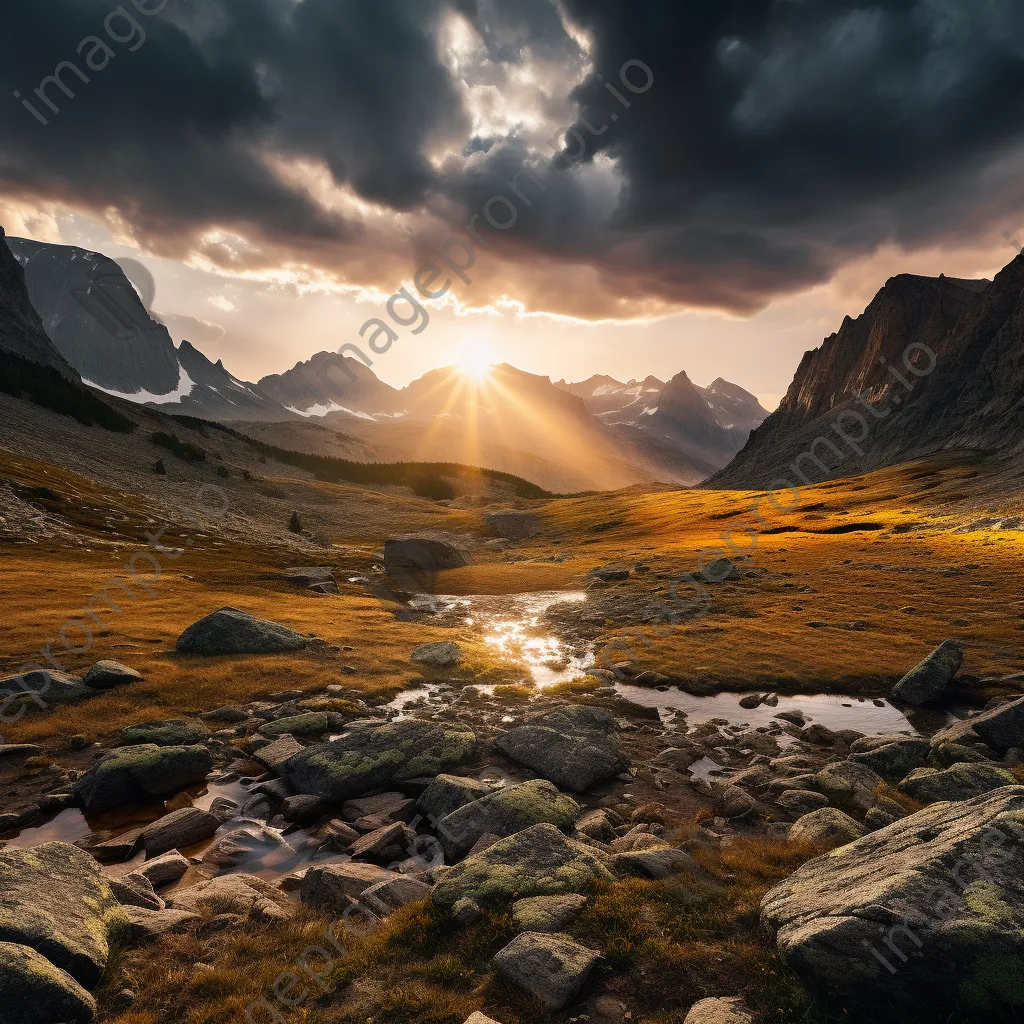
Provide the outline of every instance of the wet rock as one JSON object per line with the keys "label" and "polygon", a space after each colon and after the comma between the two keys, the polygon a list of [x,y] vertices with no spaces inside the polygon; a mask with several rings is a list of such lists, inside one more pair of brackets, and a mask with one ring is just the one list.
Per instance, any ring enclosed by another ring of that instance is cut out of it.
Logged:
{"label": "wet rock", "polygon": [[420,796],[416,806],[435,827],[442,818],[463,806],[487,796],[492,792],[490,787],[476,779],[446,774],[442,774],[437,776]]}
{"label": "wet rock", "polygon": [[310,639],[278,623],[258,618],[238,609],[225,606],[190,625],[177,640],[176,649],[181,653],[203,655],[266,654],[296,651],[308,646]]}
{"label": "wet rock", "polygon": [[155,888],[170,884],[179,880],[187,871],[190,865],[188,859],[176,851],[145,862],[136,869],[136,873],[146,877]]}
{"label": "wet rock", "polygon": [[148,857],[155,857],[172,850],[190,846],[213,835],[222,824],[219,817],[195,807],[185,807],[166,815],[142,829],[142,842]]}
{"label": "wet rock", "polygon": [[867,766],[850,760],[845,760],[828,765],[814,776],[814,787],[826,795],[832,803],[844,809],[863,814],[874,804],[876,791],[885,781],[880,775]]}
{"label": "wet rock", "polygon": [[894,784],[906,776],[910,771],[923,765],[928,757],[930,746],[926,740],[898,735],[881,735],[858,739],[851,745],[849,760],[866,765],[887,781]]}
{"label": "wet rock", "polygon": [[340,802],[376,790],[385,789],[399,781],[442,772],[458,766],[472,755],[475,747],[475,734],[460,726],[447,727],[414,719],[407,719],[364,729],[352,730],[334,741],[305,748],[294,755],[286,764],[284,773],[296,791],[314,794],[332,802]]}
{"label": "wet rock", "polygon": [[560,1010],[577,995],[600,955],[565,936],[527,932],[520,935],[495,955],[493,965],[502,977],[523,989],[546,1009],[552,1011]]}
{"label": "wet rock", "polygon": [[142,679],[141,673],[116,661],[108,660],[101,660],[89,669],[84,679],[85,685],[97,690],[106,690],[122,685],[133,683]]}
{"label": "wet rock", "polygon": [[920,705],[938,699],[947,691],[960,668],[963,658],[964,646],[960,641],[946,640],[901,679],[892,690],[892,698],[911,704]]}
{"label": "wet rock", "polygon": [[775,802],[787,812],[802,815],[828,805],[828,799],[824,794],[807,790],[789,790],[779,795]]}
{"label": "wet rock", "polygon": [[87,1024],[93,1020],[97,1006],[91,994],[72,977],[33,949],[21,944],[0,940],[0,1003],[4,1008],[4,1018],[14,1024],[52,1024],[59,1021],[68,1024]]}
{"label": "wet rock", "polygon": [[413,650],[410,656],[412,662],[429,668],[438,669],[452,668],[461,661],[462,653],[461,647],[457,643],[449,641],[440,641],[422,645]]}
{"label": "wet rock", "polygon": [[203,743],[209,738],[209,732],[201,722],[195,719],[177,719],[171,720],[149,722],[123,729],[118,742],[121,746],[140,744],[154,744],[158,746],[185,746]]}
{"label": "wet rock", "polygon": [[300,888],[300,898],[303,903],[315,909],[337,914],[342,913],[368,889],[379,883],[392,881],[399,877],[396,873],[375,865],[351,862],[347,863],[322,865],[314,864],[307,869]]}
{"label": "wet rock", "polygon": [[806,724],[807,718],[803,711],[797,710],[784,711],[777,714],[773,717],[801,727]]}
{"label": "wet rock", "polygon": [[89,854],[67,843],[51,842],[29,849],[7,849],[0,851],[0,935],[4,941],[30,947],[41,953],[56,967],[66,972],[80,984],[89,988],[97,983],[106,965],[109,950],[108,937],[125,921],[125,914],[96,862]]}
{"label": "wet rock", "polygon": [[744,709],[754,709],[760,706],[763,701],[763,695],[759,694],[750,694],[739,699],[739,706]]}
{"label": "wet rock", "polygon": [[865,829],[854,819],[837,808],[825,807],[806,814],[793,823],[788,832],[788,838],[790,842],[806,843],[814,845],[842,846],[865,835]]}
{"label": "wet rock", "polygon": [[186,746],[158,747],[154,743],[119,748],[110,756],[94,765],[74,785],[75,796],[87,812],[95,813],[132,803],[145,803],[153,798],[177,791],[192,783],[203,781],[213,768],[213,758],[205,746]]}
{"label": "wet rock", "polygon": [[260,859],[277,850],[291,851],[291,847],[279,832],[254,822],[250,822],[216,839],[203,853],[202,863],[206,868],[234,869],[251,861]]}
{"label": "wet rock", "polygon": [[482,853],[471,857],[447,871],[435,886],[432,895],[433,901],[442,908],[452,908],[460,899],[467,898],[479,903],[490,898],[508,899],[581,892],[595,879],[611,880],[611,873],[595,852],[583,845],[567,838],[552,824],[541,824],[501,840]]}
{"label": "wet rock", "polygon": [[700,1000],[692,1007],[682,1024],[753,1024],[754,1019],[743,1000],[738,997],[714,997]]}
{"label": "wet rock", "polygon": [[533,513],[516,511],[496,511],[483,514],[482,519],[489,534],[511,541],[520,541],[532,538],[540,532],[541,526],[540,518]]}
{"label": "wet rock", "polygon": [[481,836],[488,834],[503,838],[541,823],[549,823],[564,832],[571,831],[582,810],[579,804],[545,780],[533,780],[505,788],[464,806],[447,815],[438,822],[437,831],[446,853],[452,859],[456,859],[470,850]]}
{"label": "wet rock", "polygon": [[253,758],[273,772],[279,775],[284,773],[286,765],[291,758],[305,749],[292,735],[284,735],[279,739],[260,748],[252,753]]}
{"label": "wet rock", "polygon": [[966,800],[1005,786],[1017,786],[1017,780],[1010,772],[991,764],[973,763],[958,763],[947,769],[920,768],[908,775],[897,787],[901,792],[922,803],[932,803],[938,801],[957,801]]}
{"label": "wet rock", "polygon": [[283,892],[257,876],[248,874],[232,874],[218,877],[183,890],[175,891],[167,900],[167,908],[175,910],[182,910],[194,913],[232,913],[258,921],[275,921],[286,920],[294,914],[295,906]]}
{"label": "wet rock", "polygon": [[585,908],[587,901],[586,896],[570,894],[559,896],[543,896],[517,900],[512,907],[514,925],[519,932],[542,932],[553,933],[562,931],[577,920]]}
{"label": "wet rock", "polygon": [[816,988],[826,990],[845,1002],[872,1008],[895,1001],[935,1019],[946,1019],[954,1007],[977,1019],[1014,1019],[1024,1004],[1017,965],[1024,950],[1024,878],[1019,851],[1024,816],[1024,787],[1014,786],[962,802],[937,804],[870,834],[834,853],[813,859],[767,893],[761,904],[762,923],[778,929],[777,944],[788,965]]}
{"label": "wet rock", "polygon": [[202,920],[198,914],[180,910],[152,910],[135,907],[126,907],[127,923],[122,934],[129,944],[138,944],[165,934],[183,931]]}

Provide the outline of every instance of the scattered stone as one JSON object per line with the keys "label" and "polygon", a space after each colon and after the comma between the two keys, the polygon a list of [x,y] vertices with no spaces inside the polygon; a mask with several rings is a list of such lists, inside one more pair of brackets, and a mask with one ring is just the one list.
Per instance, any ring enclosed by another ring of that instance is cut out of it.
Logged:
{"label": "scattered stone", "polygon": [[307,869],[300,888],[300,898],[303,903],[316,909],[337,914],[342,913],[370,887],[382,882],[389,882],[401,876],[376,865],[351,862],[347,863],[320,865],[314,864]]}
{"label": "scattered stone", "polygon": [[165,905],[163,900],[157,895],[151,882],[148,878],[136,872],[131,872],[110,881],[111,889],[115,897],[123,907],[131,907],[152,910],[162,910]]}
{"label": "scattered stone", "polygon": [[434,532],[403,535],[386,540],[384,550],[384,568],[392,582],[404,590],[414,593],[431,591],[438,571],[462,567],[472,564],[470,553],[461,540],[449,534]]}
{"label": "scattered stone", "polygon": [[937,699],[946,692],[959,670],[963,660],[964,646],[960,641],[946,640],[901,679],[894,687],[891,694],[892,698],[914,705],[921,705]]}
{"label": "scattered stone", "polygon": [[621,582],[627,580],[631,574],[629,569],[618,567],[609,567],[603,569],[593,570],[592,575],[597,579],[605,583],[616,582]]}
{"label": "scattered stone", "polygon": [[680,849],[661,845],[653,848],[631,851],[617,854],[612,861],[613,870],[619,873],[656,880],[664,879],[694,867],[693,862],[689,855]]}
{"label": "scattered stone", "polygon": [[288,716],[263,724],[260,728],[260,732],[266,736],[275,737],[291,734],[306,735],[322,735],[334,729],[344,728],[344,719],[324,712],[307,712],[301,714]]}
{"label": "scattered stone", "polygon": [[900,782],[897,788],[913,799],[926,804],[938,801],[960,801],[972,798],[1002,787],[1018,785],[1016,778],[1008,771],[992,764],[980,763],[958,763],[944,770],[928,768],[917,769]]}
{"label": "scattered stone", "polygon": [[87,1024],[93,1020],[97,1006],[92,995],[67,973],[57,967],[34,949],[22,944],[0,941],[0,1003],[4,1008],[5,1018],[15,1024],[52,1024],[56,1021],[72,1024]]}
{"label": "scattered stone", "polygon": [[232,913],[258,921],[279,921],[289,919],[294,913],[295,907],[291,900],[279,889],[259,877],[248,874],[231,874],[218,877],[189,888],[174,892],[167,900],[167,908],[195,913]]}
{"label": "scattered stone", "polygon": [[365,818],[376,817],[386,818],[392,821],[408,821],[412,817],[412,813],[415,808],[415,802],[400,792],[387,792],[381,794],[346,801],[342,807],[343,817],[349,822]]}
{"label": "scattered stone", "polygon": [[413,650],[410,659],[413,663],[436,669],[445,669],[454,667],[461,661],[462,653],[461,648],[457,643],[449,641],[440,641],[422,645]]}
{"label": "scattered stone", "polygon": [[750,795],[736,785],[723,785],[716,788],[714,799],[716,811],[723,817],[727,819],[732,819],[744,817],[756,811],[759,803]]}
{"label": "scattered stone", "polygon": [[495,955],[492,963],[502,977],[524,989],[548,1011],[562,1010],[578,993],[600,955],[565,936],[527,932],[520,935]]}
{"label": "scattered stone", "polygon": [[582,891],[595,879],[611,880],[611,873],[594,851],[582,844],[567,838],[552,824],[540,824],[501,840],[485,851],[464,861],[447,871],[435,886],[432,895],[433,901],[442,908],[452,908],[460,899],[469,898],[478,903],[491,898],[510,899],[541,895],[555,895]]}
{"label": "scattered stone", "polygon": [[84,679],[85,685],[97,690],[106,690],[122,685],[133,683],[142,679],[141,673],[116,661],[108,660],[101,660],[89,669]]}
{"label": "scattered stone", "polygon": [[780,794],[776,801],[778,805],[788,812],[803,815],[822,807],[827,806],[828,798],[823,794],[817,792],[805,790],[790,790]]}
{"label": "scattered stone", "polygon": [[414,719],[405,719],[394,722],[351,731],[331,742],[308,747],[298,752],[287,762],[284,773],[296,791],[314,794],[332,802],[339,802],[376,790],[385,789],[398,781],[441,772],[459,765],[471,756],[475,747],[475,735],[463,727],[449,727]]}
{"label": "scattered stone", "polygon": [[285,735],[274,741],[252,752],[253,758],[276,774],[280,775],[284,774],[286,765],[290,759],[305,749],[292,735]]}
{"label": "scattered stone", "polygon": [[97,691],[85,685],[80,677],[63,672],[39,669],[22,674],[9,676],[0,679],[0,697],[4,706],[17,700],[42,710],[49,706],[72,702],[95,696]]}
{"label": "scattered stone", "polygon": [[516,511],[496,511],[484,513],[482,517],[485,527],[490,534],[510,541],[520,541],[532,538],[540,532],[541,526],[540,518],[533,513]]}
{"label": "scattered stone", "polygon": [[1024,745],[1024,697],[983,711],[977,715],[952,724],[932,737],[933,748],[946,743],[964,744],[980,740],[997,750],[1004,751],[1010,748]]}
{"label": "scattered stone", "polygon": [[203,867],[233,870],[253,860],[259,860],[275,850],[293,852],[287,841],[279,832],[254,822],[250,822],[218,838],[203,852],[202,861]]}
{"label": "scattered stone", "polygon": [[302,825],[310,824],[317,821],[327,810],[325,803],[318,797],[307,794],[298,794],[287,797],[282,803],[280,813],[286,822]]}
{"label": "scattered stone", "polygon": [[444,774],[440,774],[430,784],[418,799],[416,806],[435,827],[442,818],[463,806],[487,796],[492,792],[489,786],[473,778]]}
{"label": "scattered stone", "polygon": [[498,1024],[498,1022],[478,1011],[473,1013],[466,1021],[465,1024]]}
{"label": "scattered stone", "polygon": [[616,838],[615,828],[621,823],[621,818],[608,808],[598,808],[584,814],[576,823],[576,831],[600,842],[610,842]]}
{"label": "scattered stone", "polygon": [[400,822],[395,822],[362,836],[352,843],[349,853],[352,858],[382,859],[387,860],[396,859],[387,855],[390,850],[396,846],[400,848],[405,840],[405,826]]}
{"label": "scattered stone", "polygon": [[584,895],[568,894],[569,895],[541,896],[518,900],[512,906],[513,919],[516,929],[520,932],[541,932],[552,933],[562,931],[577,920],[586,907],[587,899]]}
{"label": "scattered stone", "polygon": [[34,744],[6,744],[0,743],[0,760],[5,761],[18,759],[23,760],[43,754],[43,748]]}
{"label": "scattered stone", "polygon": [[1017,965],[1024,950],[1024,881],[1018,853],[1024,809],[1024,787],[1013,786],[962,802],[935,804],[828,855],[812,859],[766,894],[761,905],[762,923],[778,929],[777,944],[788,965],[818,990],[827,990],[835,998],[873,1008],[867,1017],[851,1012],[851,1019],[871,1019],[879,1004],[902,1003],[915,1013],[945,1020],[954,1006],[974,1019],[1013,1019],[1024,1002]]}
{"label": "scattered stone", "polygon": [[682,1024],[753,1024],[753,1018],[743,1000],[737,997],[714,997],[700,1000],[692,1007]]}
{"label": "scattered stone", "polygon": [[461,927],[469,927],[481,920],[483,916],[482,910],[473,900],[463,898],[457,901],[451,910],[451,916]]}
{"label": "scattered stone", "polygon": [[139,944],[167,933],[180,932],[203,919],[197,914],[182,910],[152,910],[135,907],[126,907],[127,923],[124,929],[124,937],[130,944]]}
{"label": "scattered stone", "polygon": [[169,813],[141,830],[142,842],[148,857],[155,857],[172,850],[190,846],[214,835],[222,823],[219,817],[195,807],[186,807]]}
{"label": "scattered stone", "polygon": [[163,747],[151,743],[117,749],[108,757],[91,767],[74,785],[75,796],[87,812],[95,813],[133,803],[145,803],[155,797],[178,791],[190,784],[204,780],[213,768],[213,759],[206,747],[200,745]]}
{"label": "scattered stone", "polygon": [[174,883],[184,876],[190,865],[188,859],[179,853],[173,852],[145,862],[136,869],[136,873],[146,877],[155,888]]}
{"label": "scattered stone", "polygon": [[409,875],[397,875],[396,877],[375,883],[363,891],[358,901],[379,917],[385,917],[396,911],[429,898],[432,886]]}
{"label": "scattered stone", "polygon": [[744,709],[754,709],[760,706],[763,702],[763,695],[759,694],[751,694],[743,697],[738,702],[740,707]]}
{"label": "scattered stone", "polygon": [[865,835],[865,829],[854,819],[837,808],[824,807],[804,815],[792,824],[788,833],[788,841],[816,845],[843,846]]}
{"label": "scattered stone", "polygon": [[195,719],[178,719],[174,720],[148,722],[123,729],[118,742],[122,746],[140,744],[154,744],[158,746],[187,746],[205,742],[209,737],[209,732],[201,722]]}
{"label": "scattered stone", "polygon": [[731,559],[723,557],[715,560],[700,570],[697,575],[705,583],[713,584],[742,579],[742,574]]}
{"label": "scattered stone", "polygon": [[246,612],[230,607],[225,607],[213,612],[189,626],[177,640],[176,649],[181,653],[203,655],[266,654],[296,651],[308,646],[310,639],[276,622],[257,618]]}

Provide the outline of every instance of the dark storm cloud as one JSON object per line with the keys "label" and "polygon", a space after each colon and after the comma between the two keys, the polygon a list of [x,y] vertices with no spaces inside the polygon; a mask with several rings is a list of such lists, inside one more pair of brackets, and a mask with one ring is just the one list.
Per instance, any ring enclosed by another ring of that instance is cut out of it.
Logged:
{"label": "dark storm cloud", "polygon": [[[404,246],[427,251],[439,215],[458,223],[495,194],[550,133],[530,134],[520,126],[480,138],[466,97],[478,86],[508,96],[513,71],[529,66],[538,82],[531,99],[547,116],[584,107],[599,136],[576,124],[596,162],[573,172],[537,169],[547,191],[524,187],[534,201],[500,240],[503,257],[544,267],[546,303],[558,262],[592,268],[606,290],[631,300],[715,306],[749,313],[777,296],[826,279],[843,263],[890,241],[912,246],[955,241],[1010,213],[1024,197],[1023,179],[998,172],[1019,155],[1024,84],[1024,7],[1015,0],[684,0],[172,0],[160,15],[143,17],[126,4],[148,36],[136,52],[112,42],[116,56],[86,84],[65,75],[77,98],[49,91],[63,107],[45,128],[9,94],[16,88],[27,97],[61,60],[76,60],[80,39],[102,33],[111,0],[51,0],[10,5],[0,43],[0,74],[8,90],[0,105],[0,186],[8,195],[53,199],[93,210],[115,207],[144,243],[164,253],[188,253],[207,227],[231,230],[273,253],[357,277],[387,261],[372,258]],[[389,233],[327,206],[274,170],[280,157],[326,166],[334,180],[367,200],[421,218],[411,234]],[[439,49],[439,27],[456,11],[479,35],[480,48],[453,65]],[[642,60],[656,76],[653,88],[636,97],[617,82],[620,66]],[[626,111],[607,92],[599,72],[634,102]],[[229,265],[238,254],[223,246],[218,258]],[[584,59],[593,72],[574,89]]]}

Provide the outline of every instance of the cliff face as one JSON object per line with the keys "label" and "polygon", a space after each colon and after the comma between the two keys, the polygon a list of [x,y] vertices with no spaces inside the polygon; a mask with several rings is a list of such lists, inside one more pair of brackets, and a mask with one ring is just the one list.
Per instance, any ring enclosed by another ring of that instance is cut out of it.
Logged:
{"label": "cliff face", "polygon": [[23,270],[8,246],[4,230],[0,226],[0,349],[56,370],[69,379],[78,380],[78,375],[52,344],[43,327],[40,317],[31,302],[26,288]]}
{"label": "cliff face", "polygon": [[[840,330],[802,360],[792,384],[779,409],[758,428],[731,464],[707,481],[712,486],[761,487],[780,477],[820,437],[837,441],[834,425],[845,409],[862,414],[869,427],[861,456],[835,463],[815,479],[852,474],[944,450],[1012,452],[1024,443],[1024,259],[1021,255],[990,282],[904,276],[891,279],[857,320],[846,318]],[[914,349],[918,377],[904,367],[904,353],[917,344],[935,353],[934,364],[923,348]],[[890,370],[896,368],[913,388],[906,387]]]}

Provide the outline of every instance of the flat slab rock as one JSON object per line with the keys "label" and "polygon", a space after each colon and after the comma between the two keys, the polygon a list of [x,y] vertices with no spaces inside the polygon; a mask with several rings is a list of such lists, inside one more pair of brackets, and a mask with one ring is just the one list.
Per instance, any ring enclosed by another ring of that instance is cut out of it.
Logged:
{"label": "flat slab rock", "polygon": [[902,1002],[940,1012],[943,1020],[954,1007],[991,1019],[1014,1019],[1024,1006],[1018,968],[1024,953],[1024,786],[1012,786],[962,802],[936,804],[807,863],[765,895],[760,908],[763,924],[777,930],[777,944],[788,965],[811,985],[852,1002]]}
{"label": "flat slab rock", "polygon": [[502,977],[522,988],[549,1010],[559,1010],[566,1006],[579,992],[600,955],[567,936],[525,931],[495,955],[493,965]]}
{"label": "flat slab rock", "polygon": [[181,653],[204,655],[266,654],[296,651],[309,645],[311,639],[278,623],[258,618],[244,611],[230,607],[224,607],[211,613],[189,626],[178,638],[175,648]]}

